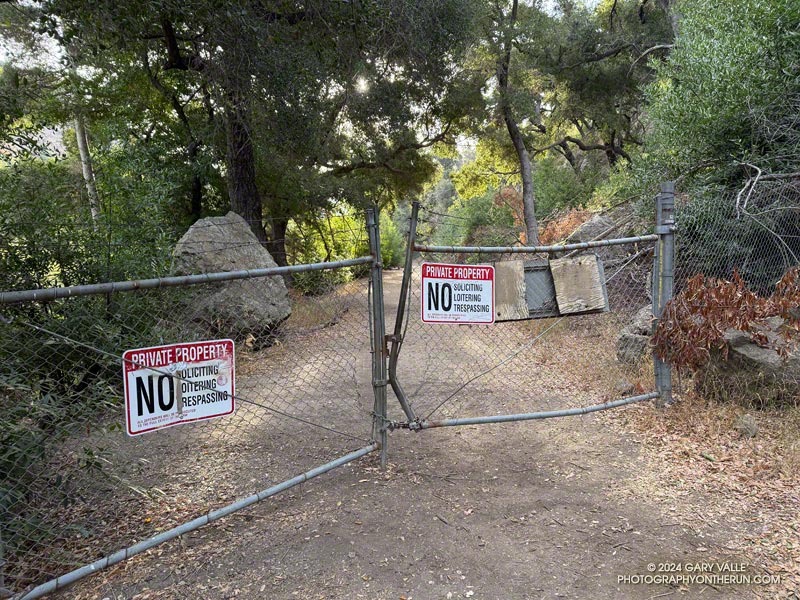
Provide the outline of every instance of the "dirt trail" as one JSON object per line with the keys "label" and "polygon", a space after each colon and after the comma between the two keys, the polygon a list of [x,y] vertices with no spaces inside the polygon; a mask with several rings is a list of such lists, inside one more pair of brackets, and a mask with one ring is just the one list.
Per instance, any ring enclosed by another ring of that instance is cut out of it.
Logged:
{"label": "dirt trail", "polygon": [[[390,436],[390,468],[381,473],[373,456],[327,475],[233,517],[150,552],[63,593],[63,597],[98,598],[251,598],[482,599],[565,598],[752,597],[752,588],[676,587],[619,582],[619,577],[647,575],[649,563],[725,560],[716,544],[726,537],[719,524],[700,530],[670,515],[670,506],[659,506],[632,483],[640,463],[638,441],[615,430],[602,415],[566,419],[421,432],[397,431]],[[387,315],[393,316],[400,282],[399,271],[386,276]],[[331,382],[332,387],[349,385],[344,374],[342,382]]]}

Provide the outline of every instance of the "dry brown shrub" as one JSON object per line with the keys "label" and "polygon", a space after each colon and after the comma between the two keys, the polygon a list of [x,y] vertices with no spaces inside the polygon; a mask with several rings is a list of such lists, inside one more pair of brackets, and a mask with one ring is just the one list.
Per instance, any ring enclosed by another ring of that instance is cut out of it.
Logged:
{"label": "dry brown shrub", "polygon": [[[654,336],[656,351],[662,359],[681,369],[697,372],[708,364],[713,352],[719,352],[725,360],[729,351],[724,337],[726,330],[733,329],[749,333],[752,341],[762,347],[774,349],[780,356],[786,357],[800,342],[800,267],[794,267],[777,283],[774,293],[766,299],[749,290],[736,271],[731,281],[697,275],[688,281],[684,290],[667,303]],[[785,319],[778,336],[771,335],[765,320],[776,316]]]}
{"label": "dry brown shrub", "polygon": [[[579,209],[567,209],[545,218],[544,223],[539,226],[539,243],[545,245],[559,243],[568,237],[594,214],[590,211]],[[523,244],[527,243],[525,232],[524,214],[521,194],[515,187],[507,186],[500,189],[494,198],[494,205],[499,206],[506,206],[510,208],[514,216],[514,227],[519,232],[520,240]]]}
{"label": "dry brown shrub", "polygon": [[576,229],[590,218],[594,214],[590,211],[577,209],[572,209],[560,214],[549,220],[544,226],[540,228],[540,243],[545,245],[558,243],[569,237]]}

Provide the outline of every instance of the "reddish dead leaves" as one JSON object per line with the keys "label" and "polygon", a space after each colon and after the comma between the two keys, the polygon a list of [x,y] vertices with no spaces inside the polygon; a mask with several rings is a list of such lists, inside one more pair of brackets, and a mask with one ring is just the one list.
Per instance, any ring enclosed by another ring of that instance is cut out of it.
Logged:
{"label": "reddish dead leaves", "polygon": [[[727,347],[724,337],[726,330],[735,329],[749,333],[753,342],[763,347],[771,348],[785,357],[800,341],[800,268],[794,267],[784,275],[771,296],[762,298],[749,289],[736,271],[731,281],[697,275],[688,281],[684,290],[666,305],[654,337],[654,344],[660,357],[677,367],[697,371],[706,365],[713,351],[718,351],[727,359]],[[766,319],[779,316],[785,320],[777,336],[767,334],[771,331],[766,327]]]}

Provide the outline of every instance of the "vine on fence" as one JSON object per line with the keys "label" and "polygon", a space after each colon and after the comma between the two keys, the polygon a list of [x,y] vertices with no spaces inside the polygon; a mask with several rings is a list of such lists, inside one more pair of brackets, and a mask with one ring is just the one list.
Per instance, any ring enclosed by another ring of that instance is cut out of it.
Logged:
{"label": "vine on fence", "polygon": [[[713,351],[719,352],[727,360],[728,347],[725,341],[725,332],[731,328],[749,333],[752,341],[762,347],[774,349],[781,357],[786,357],[800,342],[800,267],[794,267],[786,272],[770,297],[762,297],[749,290],[737,271],[730,281],[706,276],[699,274],[689,280],[681,293],[667,303],[655,333],[653,342],[659,357],[677,367],[696,372],[707,364]],[[765,321],[772,317],[782,317],[783,324],[775,332]]]}

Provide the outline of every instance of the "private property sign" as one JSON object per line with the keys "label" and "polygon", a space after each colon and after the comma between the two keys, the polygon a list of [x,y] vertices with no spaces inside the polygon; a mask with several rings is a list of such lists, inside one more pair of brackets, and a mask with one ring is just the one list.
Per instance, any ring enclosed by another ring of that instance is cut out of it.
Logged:
{"label": "private property sign", "polygon": [[125,398],[127,433],[132,436],[185,423],[220,417],[234,412],[234,341],[227,339],[160,346],[126,351],[123,355],[123,374]]}
{"label": "private property sign", "polygon": [[422,263],[422,321],[426,323],[487,324],[493,323],[495,318],[494,301],[494,292],[495,270],[493,266],[481,265],[456,265],[436,263]]}

